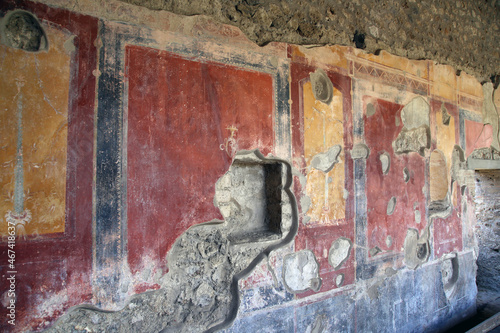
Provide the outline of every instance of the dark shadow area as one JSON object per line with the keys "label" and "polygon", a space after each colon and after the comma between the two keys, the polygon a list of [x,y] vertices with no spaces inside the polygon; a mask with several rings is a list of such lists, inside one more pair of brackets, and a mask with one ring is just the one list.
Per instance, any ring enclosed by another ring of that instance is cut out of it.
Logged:
{"label": "dark shadow area", "polygon": [[[477,310],[476,315],[464,321],[459,323],[448,330],[444,333],[464,333],[479,325],[496,314],[500,312],[500,293],[494,293],[482,291],[478,292],[477,306]],[[495,333],[500,333],[500,325],[494,329],[488,332]]]}

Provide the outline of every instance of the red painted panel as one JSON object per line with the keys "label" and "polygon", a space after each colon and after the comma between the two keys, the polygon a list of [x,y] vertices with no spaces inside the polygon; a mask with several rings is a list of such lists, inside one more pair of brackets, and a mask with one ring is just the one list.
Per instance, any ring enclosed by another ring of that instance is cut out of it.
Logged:
{"label": "red painted panel", "polygon": [[455,251],[462,251],[462,226],[459,214],[459,208],[454,208],[450,216],[444,219],[439,218],[435,218],[433,223],[434,227],[434,249],[435,257],[439,258],[443,255]]}
{"label": "red painted panel", "polygon": [[491,124],[485,125],[482,123],[469,120],[465,119],[465,139],[466,143],[465,156],[466,158],[476,149],[487,147],[491,145],[493,138],[493,132]]}
{"label": "red painted panel", "polygon": [[[344,274],[344,278],[343,285],[348,285],[355,282],[355,251],[354,246],[355,240],[353,224],[352,223],[338,226],[317,226],[310,228],[301,226],[299,233],[296,238],[296,251],[306,249],[310,250],[314,253],[319,265],[319,271],[322,282],[319,292],[324,292],[336,288],[335,279],[338,274]],[[328,260],[328,252],[333,242],[340,237],[345,237],[350,239],[353,244],[348,259],[338,270],[334,270]],[[297,296],[301,298],[317,293],[310,290]]]}
{"label": "red painted panel", "polygon": [[[401,105],[365,96],[364,101],[364,109],[369,102],[375,106],[376,113],[369,117],[364,116],[365,132],[366,143],[370,150],[370,154],[367,160],[366,173],[367,181],[366,185],[367,191],[367,242],[369,249],[378,246],[382,251],[397,252],[401,251],[408,228],[415,228],[420,230],[426,225],[425,212],[426,199],[423,193],[425,182],[425,170],[426,166],[425,159],[417,153],[397,155],[393,152],[392,143],[397,137],[403,126],[400,116]],[[379,156],[384,152],[388,153],[391,160],[389,172],[384,176]],[[393,215],[387,215],[387,207],[389,200],[395,195],[397,202]],[[421,214],[421,220],[419,224],[415,223],[414,204]],[[404,166],[408,168],[410,175],[410,180],[406,184],[403,177]],[[392,246],[388,247],[386,243],[386,238],[389,234],[393,238]]]}
{"label": "red painted panel", "polygon": [[[96,67],[97,53],[93,42],[97,39],[98,22],[96,18],[86,16],[36,3],[17,1],[2,1],[0,5],[0,10],[4,12],[15,9],[22,9],[32,12],[41,20],[68,30],[76,36],[75,40],[76,52],[72,61],[69,110],[66,194],[66,225],[64,234],[46,235],[25,240],[17,239],[15,249],[16,259],[15,263],[16,273],[16,325],[13,331],[27,331],[43,329],[53,322],[62,312],[71,306],[90,301],[92,296],[90,283],[92,259],[92,191],[93,169],[93,126],[95,91],[95,78],[92,72]],[[8,268],[6,261],[8,248],[6,243],[0,243],[1,280],[0,290],[4,291],[8,290],[6,276]],[[0,331],[9,331],[14,328],[6,323],[6,316],[0,322]]]}
{"label": "red painted panel", "polygon": [[175,240],[189,227],[195,224],[222,217],[213,203],[215,182],[229,168],[232,158],[232,149],[221,150],[232,132],[227,127],[236,127],[234,150],[259,148],[264,155],[273,152],[274,137],[273,130],[273,81],[271,75],[216,63],[183,58],[165,51],[129,45],[126,49],[126,63],[128,80],[127,195],[128,241],[128,261],[133,273],[141,268],[142,259],[148,257],[165,265],[165,257]]}

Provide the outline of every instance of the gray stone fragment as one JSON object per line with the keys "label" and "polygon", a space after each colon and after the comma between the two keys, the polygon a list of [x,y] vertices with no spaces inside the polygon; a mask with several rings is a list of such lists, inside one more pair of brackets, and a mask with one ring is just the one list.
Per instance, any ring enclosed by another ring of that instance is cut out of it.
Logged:
{"label": "gray stone fragment", "polygon": [[495,160],[500,160],[500,152],[494,148],[492,147],[484,147],[486,148],[482,148],[476,149],[470,154],[468,158],[470,159]]}
{"label": "gray stone fragment", "polygon": [[499,133],[499,115],[495,106],[493,98],[493,94],[494,88],[492,82],[487,82],[482,85],[483,89],[483,96],[482,115],[484,124],[490,124],[493,129],[493,138],[491,146],[497,150],[500,150]]}
{"label": "gray stone fragment", "polygon": [[344,278],[345,278],[343,273],[342,273],[338,275],[337,276],[335,280],[336,285],[337,287],[341,287],[342,286],[344,282]]}
{"label": "gray stone fragment", "polygon": [[368,103],[366,109],[366,115],[369,117],[375,114],[376,111],[375,107],[372,103]]}
{"label": "gray stone fragment", "polygon": [[300,201],[302,212],[302,214],[306,214],[309,209],[311,205],[311,200],[309,196],[305,195],[301,197]]}
{"label": "gray stone fragment", "polygon": [[386,238],[386,245],[389,249],[391,247],[393,243],[393,239],[391,235],[388,235]]}
{"label": "gray stone fragment", "polygon": [[396,197],[393,196],[389,201],[387,206],[387,210],[386,211],[387,215],[392,215],[394,213],[396,206],[397,201]]}
{"label": "gray stone fragment", "polygon": [[419,235],[418,234],[418,230],[410,228],[408,229],[404,244],[404,250],[405,256],[404,261],[406,266],[411,269],[415,269],[420,263],[416,255],[416,251],[415,251]]}
{"label": "gray stone fragment", "polygon": [[408,169],[405,167],[403,170],[403,178],[406,183],[408,182],[410,178],[410,174]]}
{"label": "gray stone fragment", "polygon": [[466,183],[464,174],[464,170],[467,169],[467,164],[465,160],[465,154],[463,150],[459,145],[455,145],[452,152],[451,173],[451,177],[452,181],[456,181],[459,185],[463,185]]}
{"label": "gray stone fragment", "polygon": [[366,159],[368,156],[370,152],[369,148],[364,144],[363,143],[359,143],[355,145],[351,151],[351,155],[352,159]]}
{"label": "gray stone fragment", "polygon": [[325,72],[321,69],[317,69],[315,72],[310,74],[310,78],[312,86],[313,93],[316,99],[327,104],[331,103],[333,96],[333,85],[331,81]]}
{"label": "gray stone fragment", "polygon": [[379,155],[379,159],[381,163],[382,169],[383,174],[385,175],[389,172],[390,168],[391,161],[390,157],[388,153],[385,152]]}
{"label": "gray stone fragment", "polygon": [[314,253],[309,250],[303,250],[285,256],[283,264],[283,278],[285,286],[291,293],[299,293],[304,292],[310,289],[317,292],[321,286],[321,280],[319,276],[319,265],[316,260]]}
{"label": "gray stone fragment", "polygon": [[352,247],[352,243],[350,239],[344,237],[340,237],[333,242],[330,248],[329,253],[328,259],[331,266],[336,270],[340,268],[345,262],[348,258]]}
{"label": "gray stone fragment", "polygon": [[451,116],[448,112],[443,102],[442,108],[441,106],[442,120],[443,125],[444,125],[448,126],[450,122],[451,118]]}
{"label": "gray stone fragment", "polygon": [[459,275],[459,264],[458,259],[456,253],[449,253],[451,254],[444,255],[441,259],[441,277],[444,291],[447,299],[450,299],[453,295],[455,291],[455,287],[457,283]]}
{"label": "gray stone fragment", "polygon": [[414,129],[408,130],[403,128],[396,139],[393,143],[393,148],[396,154],[400,154],[412,152],[417,152],[423,156],[424,154],[424,150],[430,148],[430,131],[428,126],[425,125]]}
{"label": "gray stone fragment", "polygon": [[417,209],[414,210],[415,221],[418,225],[421,221],[421,212]]}
{"label": "gray stone fragment", "polygon": [[372,257],[376,255],[381,252],[383,251],[377,246],[374,247],[369,250],[369,253],[371,257]]}
{"label": "gray stone fragment", "polygon": [[444,218],[448,217],[451,213],[453,208],[452,209],[451,196],[449,192],[446,195],[445,199],[441,200],[436,200],[431,202],[428,207],[428,211],[429,217],[435,217]]}
{"label": "gray stone fragment", "polygon": [[325,153],[320,153],[314,156],[311,162],[312,167],[318,170],[326,173],[332,170],[334,166],[338,162],[337,158],[341,150],[341,145],[336,145],[332,147]]}
{"label": "gray stone fragment", "polygon": [[387,267],[384,272],[386,276],[388,276],[389,277],[394,275],[397,274],[397,270],[395,270],[395,269],[391,267]]}

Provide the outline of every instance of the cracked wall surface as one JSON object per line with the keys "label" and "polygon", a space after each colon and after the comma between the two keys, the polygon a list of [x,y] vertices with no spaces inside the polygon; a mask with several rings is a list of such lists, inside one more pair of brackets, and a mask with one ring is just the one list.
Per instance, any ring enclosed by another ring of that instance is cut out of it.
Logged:
{"label": "cracked wall surface", "polygon": [[[16,326],[0,321],[1,331],[119,332],[202,331],[216,332],[299,331],[387,331],[444,330],[475,312],[475,231],[474,169],[495,166],[500,155],[497,149],[499,91],[493,83],[482,84],[470,73],[428,60],[411,60],[382,51],[372,54],[358,48],[336,45],[311,47],[274,41],[260,47],[237,28],[204,16],[181,16],[164,10],[156,11],[119,1],[23,2],[9,0],[0,4],[1,33],[14,12],[30,13],[45,33],[48,49],[23,48],[37,26],[8,31],[21,41],[14,44],[3,38],[0,47],[0,69],[5,87],[0,96],[6,102],[1,117],[8,119],[0,137],[0,179],[5,185],[0,223],[1,312],[16,304]],[[241,12],[256,10],[255,19],[275,14],[264,11],[268,3],[238,3]],[[373,39],[359,27],[355,44],[371,46]],[[9,239],[15,239],[15,263],[8,263]],[[15,293],[10,292],[9,264],[16,269]],[[407,2],[409,7],[423,9],[424,3]],[[8,234],[10,222],[18,238]],[[66,124],[59,120],[67,108]],[[393,8],[401,21],[407,17]],[[307,4],[305,14],[317,3]],[[359,6],[355,1],[345,10]]]}

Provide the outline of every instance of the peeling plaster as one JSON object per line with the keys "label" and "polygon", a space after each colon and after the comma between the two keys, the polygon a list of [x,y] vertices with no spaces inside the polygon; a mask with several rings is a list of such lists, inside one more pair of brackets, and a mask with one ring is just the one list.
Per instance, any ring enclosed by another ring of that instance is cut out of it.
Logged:
{"label": "peeling plaster", "polygon": [[336,270],[337,270],[346,262],[349,257],[352,247],[352,243],[350,239],[344,237],[340,237],[333,242],[330,248],[328,256],[328,260],[331,266]]}
{"label": "peeling plaster", "polygon": [[326,152],[320,153],[314,156],[311,161],[311,166],[316,169],[325,173],[327,173],[333,169],[334,165],[338,163],[338,157],[342,149],[340,145],[336,145],[332,147]]}
{"label": "peeling plaster", "polygon": [[[277,159],[264,157],[257,151],[242,151],[237,153],[234,161],[229,170],[216,184],[216,202],[221,210],[229,203],[234,203],[237,209],[232,209],[223,213],[225,221],[215,220],[193,226],[178,238],[168,255],[169,271],[162,279],[162,288],[133,296],[120,311],[105,311],[90,305],[83,305],[72,308],[67,314],[60,318],[48,332],[65,332],[83,328],[94,331],[104,328],[108,331],[133,332],[212,332],[230,325],[235,319],[239,306],[238,281],[249,274],[261,260],[269,256],[272,251],[290,242],[297,232],[297,211],[294,197],[290,190],[291,180],[291,167],[287,162]],[[279,206],[286,207],[273,217],[263,207],[273,207],[276,198],[280,198]],[[250,215],[253,223],[248,225]],[[220,195],[225,191],[228,195]]]}
{"label": "peeling plaster", "polygon": [[313,252],[309,250],[302,250],[285,256],[283,264],[283,278],[286,288],[293,293],[301,293],[310,289],[314,291],[319,291],[321,284],[321,280],[319,276],[319,265]]}

